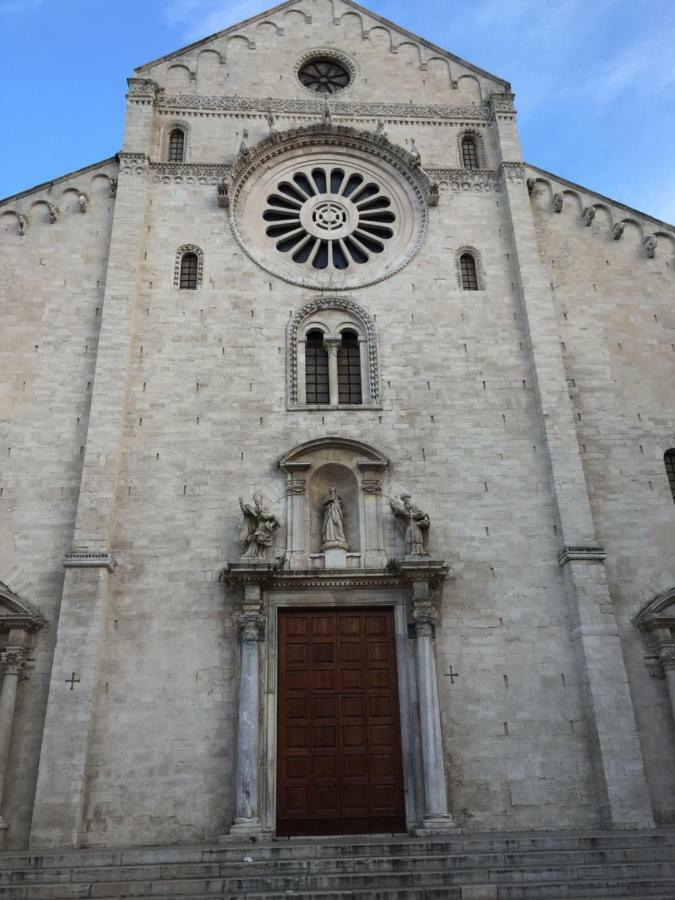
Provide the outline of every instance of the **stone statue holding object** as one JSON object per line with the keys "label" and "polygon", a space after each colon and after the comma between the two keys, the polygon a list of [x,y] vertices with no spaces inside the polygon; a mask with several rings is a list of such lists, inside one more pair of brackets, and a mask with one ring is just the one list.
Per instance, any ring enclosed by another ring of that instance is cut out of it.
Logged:
{"label": "stone statue holding object", "polygon": [[390,506],[393,512],[406,527],[405,533],[406,557],[427,557],[430,555],[424,549],[425,538],[430,526],[430,519],[428,515],[412,503],[411,496],[403,493],[398,500],[394,498],[390,499]]}
{"label": "stone statue holding object", "polygon": [[262,494],[255,494],[252,503],[245,504],[242,498],[238,499],[244,518],[244,522],[241,534],[241,541],[245,548],[242,558],[265,559],[268,546],[272,545],[273,535],[280,527],[280,523],[274,514],[264,506]]}
{"label": "stone statue holding object", "polygon": [[323,502],[322,546],[323,550],[336,549],[348,550],[348,544],[345,534],[343,505],[335,487],[331,487]]}

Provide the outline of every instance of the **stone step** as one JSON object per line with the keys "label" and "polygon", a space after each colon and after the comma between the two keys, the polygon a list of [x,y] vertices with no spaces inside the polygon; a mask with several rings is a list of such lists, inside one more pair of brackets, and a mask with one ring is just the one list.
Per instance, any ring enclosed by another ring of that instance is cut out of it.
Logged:
{"label": "stone step", "polygon": [[625,882],[663,885],[667,882],[675,888],[675,861],[668,863],[623,864],[549,868],[463,869],[428,868],[420,871],[341,873],[336,874],[276,873],[272,867],[265,873],[254,872],[243,866],[239,874],[209,878],[143,878],[123,880],[114,878],[115,870],[107,872],[113,877],[108,880],[73,882],[16,882],[0,886],[0,897],[4,900],[74,900],[78,898],[114,898],[146,895],[164,897],[180,896],[185,897],[197,894],[240,897],[260,893],[278,893],[283,895],[367,892],[464,887],[465,893],[473,886],[488,884],[497,886],[497,896],[501,899],[538,897],[532,886],[541,889],[543,885],[551,885],[552,892],[542,896],[573,896],[559,892],[559,885],[565,885],[568,892],[580,888],[597,890],[596,886],[611,882],[618,886]]}
{"label": "stone step", "polygon": [[318,859],[314,858],[284,859],[252,858],[252,863],[244,863],[242,857],[224,862],[170,863],[140,866],[101,866],[53,868],[18,866],[0,873],[0,885],[21,882],[48,882],[53,883],[97,881],[157,880],[176,878],[213,878],[237,874],[250,870],[260,874],[270,870],[279,875],[305,875],[317,872],[334,874],[368,872],[428,871],[432,868],[454,870],[481,869],[513,869],[565,868],[594,865],[605,868],[615,865],[661,863],[672,863],[675,858],[673,847],[659,847],[588,850],[532,851],[513,853],[472,853],[460,855],[423,855]]}
{"label": "stone step", "polygon": [[329,843],[309,842],[296,839],[182,847],[162,847],[76,850],[51,852],[0,852],[0,870],[21,867],[59,868],[146,865],[176,863],[209,863],[240,860],[246,855],[274,860],[311,858],[322,859],[395,856],[458,855],[473,853],[507,853],[580,850],[605,850],[647,847],[675,847],[675,830],[645,832],[513,833],[496,833],[458,836],[453,838],[413,838],[405,836],[385,839],[362,838],[357,842],[352,838],[341,841],[331,838]]}

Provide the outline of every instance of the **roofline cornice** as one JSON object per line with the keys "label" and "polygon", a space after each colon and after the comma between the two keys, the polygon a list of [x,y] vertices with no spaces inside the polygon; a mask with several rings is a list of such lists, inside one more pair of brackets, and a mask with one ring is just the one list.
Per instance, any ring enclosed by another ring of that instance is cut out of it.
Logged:
{"label": "roofline cornice", "polygon": [[119,158],[115,155],[100,161],[72,171],[45,182],[33,186],[15,194],[0,199],[0,206],[6,203],[13,202],[41,190],[47,189],[66,180],[104,166],[111,163],[117,163]]}

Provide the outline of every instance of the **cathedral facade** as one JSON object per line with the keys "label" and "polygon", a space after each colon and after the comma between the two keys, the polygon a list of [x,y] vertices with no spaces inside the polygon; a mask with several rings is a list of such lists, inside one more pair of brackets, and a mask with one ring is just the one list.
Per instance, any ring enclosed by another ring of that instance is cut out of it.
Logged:
{"label": "cathedral facade", "polygon": [[643,829],[675,823],[675,408],[670,381],[675,363],[675,228],[522,161],[511,85],[347,0],[290,0],[279,7],[137,69],[129,80],[123,149],[115,156],[0,202],[1,409],[0,536],[0,840],[6,849],[198,843],[228,835],[299,835],[594,828]]}

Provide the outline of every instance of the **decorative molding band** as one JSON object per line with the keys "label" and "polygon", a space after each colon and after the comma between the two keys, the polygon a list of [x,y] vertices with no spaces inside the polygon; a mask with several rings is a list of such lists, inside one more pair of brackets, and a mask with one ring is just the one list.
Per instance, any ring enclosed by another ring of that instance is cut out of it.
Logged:
{"label": "decorative molding band", "polygon": [[566,546],[561,552],[558,559],[560,567],[571,561],[595,561],[600,562],[605,560],[607,554],[604,547],[600,546]]}
{"label": "decorative molding band", "polygon": [[217,163],[182,163],[154,162],[149,165],[152,183],[177,184],[190,184],[217,185],[228,173],[230,166]]}
{"label": "decorative molding band", "polygon": [[426,167],[425,170],[433,181],[443,184],[447,184],[453,192],[463,191],[468,192],[498,192],[503,190],[498,171],[489,169],[442,168]]}
{"label": "decorative molding band", "polygon": [[[159,109],[184,110],[191,109],[208,111],[249,112],[265,115],[269,113],[309,114],[320,118],[325,107],[324,100],[256,98],[220,96],[205,96],[181,94],[165,96],[158,101]],[[486,106],[458,106],[402,104],[339,102],[331,101],[331,113],[335,116],[362,116],[389,119],[410,119],[490,121],[493,112]]]}
{"label": "decorative molding band", "polygon": [[413,562],[407,561],[381,569],[347,569],[341,572],[317,570],[282,570],[270,559],[266,565],[253,566],[243,563],[232,563],[220,572],[219,580],[232,588],[254,583],[268,590],[294,592],[300,590],[317,589],[398,588],[418,582],[425,582],[431,587],[437,587],[450,573],[445,563],[432,560],[420,559]]}
{"label": "decorative molding band", "polygon": [[64,568],[106,568],[109,572],[113,572],[116,567],[116,563],[110,553],[96,553],[80,551],[73,551],[66,554],[63,563]]}
{"label": "decorative molding band", "polygon": [[148,157],[142,153],[133,153],[121,151],[117,155],[119,162],[119,174],[129,174],[144,175],[148,164]]}

